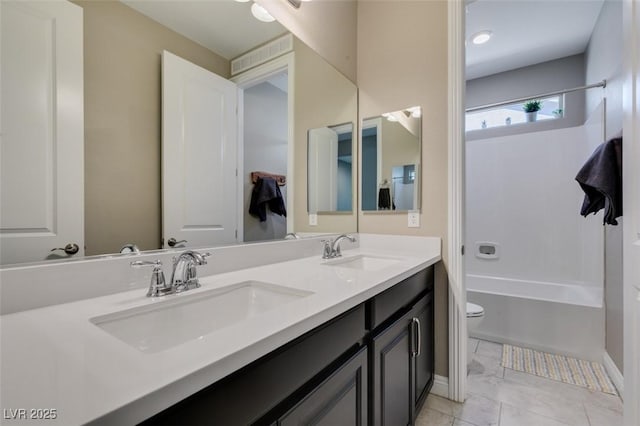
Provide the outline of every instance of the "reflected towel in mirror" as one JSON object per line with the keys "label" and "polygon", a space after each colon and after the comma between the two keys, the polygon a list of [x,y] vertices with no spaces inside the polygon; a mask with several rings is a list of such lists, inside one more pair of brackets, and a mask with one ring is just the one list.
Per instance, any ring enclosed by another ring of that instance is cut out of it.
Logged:
{"label": "reflected towel in mirror", "polygon": [[286,212],[285,203],[278,185],[275,179],[270,177],[264,177],[262,178],[258,178],[254,186],[251,197],[249,212],[251,215],[259,218],[261,222],[266,221],[267,205],[273,213],[286,217]]}

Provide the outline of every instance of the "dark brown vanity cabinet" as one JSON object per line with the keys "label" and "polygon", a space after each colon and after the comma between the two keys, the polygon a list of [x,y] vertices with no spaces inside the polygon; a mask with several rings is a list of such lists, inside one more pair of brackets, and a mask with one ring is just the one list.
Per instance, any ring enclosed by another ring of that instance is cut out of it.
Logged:
{"label": "dark brown vanity cabinet", "polygon": [[[404,292],[392,288],[397,294],[387,300],[398,305],[409,302],[384,321],[373,331],[370,346],[370,397],[371,423],[376,426],[412,425],[419,410],[433,383],[434,360],[433,273],[432,268],[415,275],[399,285],[406,285]],[[384,293],[378,297],[386,297]]]}
{"label": "dark brown vanity cabinet", "polygon": [[363,347],[352,358],[347,361],[330,376],[310,392],[294,407],[282,416],[273,425],[283,426],[312,425],[341,426],[367,426],[368,391],[367,384],[368,377],[367,362],[367,348]]}
{"label": "dark brown vanity cabinet", "polygon": [[397,284],[389,289],[305,334],[145,421],[144,425],[305,425],[354,426],[377,425],[398,426],[411,424],[432,383],[433,371],[433,267],[428,267]]}

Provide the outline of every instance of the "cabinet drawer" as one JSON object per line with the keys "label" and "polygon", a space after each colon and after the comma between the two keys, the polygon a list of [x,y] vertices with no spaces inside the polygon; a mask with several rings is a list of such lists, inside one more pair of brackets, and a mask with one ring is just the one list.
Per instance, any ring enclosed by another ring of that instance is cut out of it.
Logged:
{"label": "cabinet drawer", "polygon": [[246,425],[255,421],[273,408],[361,340],[365,334],[365,310],[363,304],[333,320],[311,331],[290,343],[257,360],[228,377],[219,381],[151,418],[142,424],[170,424],[191,425],[216,424],[228,426],[235,425]]}
{"label": "cabinet drawer", "polygon": [[376,296],[368,302],[367,329],[373,330],[380,325],[394,314],[403,308],[411,306],[419,296],[433,289],[434,281],[434,267],[431,266],[423,270],[406,279]]}

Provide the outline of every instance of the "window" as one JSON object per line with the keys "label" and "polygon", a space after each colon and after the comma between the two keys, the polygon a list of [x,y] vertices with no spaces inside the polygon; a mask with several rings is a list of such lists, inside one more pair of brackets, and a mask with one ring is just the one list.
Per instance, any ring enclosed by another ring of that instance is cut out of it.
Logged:
{"label": "window", "polygon": [[[466,131],[481,129],[501,127],[523,123],[527,122],[523,106],[525,102],[521,102],[470,112],[466,114]],[[561,118],[563,114],[564,95],[559,95],[540,99],[542,102],[542,109],[538,111],[537,117],[537,121],[551,120]]]}

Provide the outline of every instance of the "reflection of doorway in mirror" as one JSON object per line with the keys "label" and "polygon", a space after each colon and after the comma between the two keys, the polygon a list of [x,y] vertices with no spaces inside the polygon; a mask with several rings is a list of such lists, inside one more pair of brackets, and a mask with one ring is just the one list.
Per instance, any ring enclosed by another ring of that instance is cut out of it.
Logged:
{"label": "reflection of doorway in mirror", "polygon": [[[286,175],[287,171],[288,103],[288,74],[285,70],[258,84],[244,89],[243,98],[243,147],[244,181],[243,202],[244,242],[277,239],[283,239],[287,232],[287,218],[266,210],[266,220],[262,221],[248,213],[253,189],[253,185],[248,177],[252,171],[262,171],[279,175]],[[287,197],[287,184],[279,188],[285,201]]]}
{"label": "reflection of doorway in mirror", "polygon": [[416,174],[416,168],[415,164],[406,164],[408,165],[394,166],[392,169],[392,195],[393,201],[397,210],[410,210],[414,209],[414,203],[416,188],[415,182]]}
{"label": "reflection of doorway in mirror", "polygon": [[[287,233],[293,232],[293,207],[294,181],[292,177],[293,167],[292,129],[294,105],[294,67],[293,54],[289,53],[235,76],[231,80],[237,84],[239,89],[239,149],[238,174],[241,178],[238,183],[239,203],[238,240],[243,242],[283,239]],[[249,209],[254,185],[251,180],[251,173],[256,171],[265,172],[269,174],[285,176],[286,184],[279,187],[286,209],[286,216],[281,216],[266,209],[267,216],[265,222],[251,215]]]}
{"label": "reflection of doorway in mirror", "polygon": [[[380,190],[384,186],[388,189],[390,183],[381,181],[381,170],[382,166],[381,157],[381,142],[382,138],[381,131],[381,120],[378,118],[363,121],[362,136],[361,155],[362,167],[361,184],[362,210],[367,211],[371,211],[378,210],[381,203],[379,199]],[[389,202],[389,208],[391,208],[391,203]],[[384,201],[381,205],[386,205]]]}
{"label": "reflection of doorway in mirror", "polygon": [[352,211],[352,196],[353,194],[351,181],[352,181],[352,156],[353,126],[349,124],[347,125],[338,126],[331,128],[338,134],[337,161],[337,202],[336,211]]}
{"label": "reflection of doorway in mirror", "polygon": [[307,161],[308,169],[308,209],[309,213],[350,212],[352,208],[353,191],[352,187],[353,137],[353,123],[308,129],[308,157]]}

